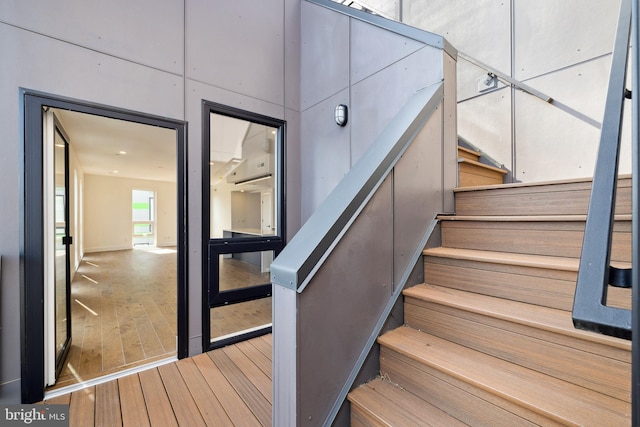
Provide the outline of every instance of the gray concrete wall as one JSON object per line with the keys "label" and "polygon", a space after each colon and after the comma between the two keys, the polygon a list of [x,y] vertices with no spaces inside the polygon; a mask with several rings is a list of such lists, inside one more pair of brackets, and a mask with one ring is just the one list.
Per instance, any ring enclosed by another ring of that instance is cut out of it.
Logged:
{"label": "gray concrete wall", "polygon": [[0,402],[17,402],[20,397],[20,356],[19,235],[20,175],[22,171],[19,87],[95,103],[188,121],[188,146],[189,330],[190,355],[201,351],[201,99],[214,101],[287,121],[288,191],[288,231],[291,236],[300,226],[299,195],[300,191],[299,58],[300,0],[241,1],[205,0],[153,0],[94,2],[79,0],[8,0],[0,2],[0,126],[3,130],[0,146],[0,201],[0,253],[2,257],[0,300]]}
{"label": "gray concrete wall", "polygon": [[[379,0],[359,0],[362,4],[403,22],[444,36],[459,50],[551,96],[555,101],[550,105],[530,95],[509,89],[500,84],[498,90],[482,94],[478,92],[477,80],[485,71],[462,59],[458,60],[458,116],[459,134],[513,171],[515,180],[528,182],[592,176],[600,132],[619,5],[619,0],[602,1],[596,0],[540,0],[397,0],[390,2]],[[626,122],[620,171],[630,174],[630,125]]]}
{"label": "gray concrete wall", "polygon": [[[302,17],[301,108],[302,142],[301,146],[302,212],[303,223],[307,219],[357,161],[414,92],[444,79],[443,66],[426,68],[425,64],[442,64],[444,54],[442,50],[332,11],[317,4],[302,2]],[[334,123],[334,109],[340,103],[349,107],[349,121],[344,128]]]}

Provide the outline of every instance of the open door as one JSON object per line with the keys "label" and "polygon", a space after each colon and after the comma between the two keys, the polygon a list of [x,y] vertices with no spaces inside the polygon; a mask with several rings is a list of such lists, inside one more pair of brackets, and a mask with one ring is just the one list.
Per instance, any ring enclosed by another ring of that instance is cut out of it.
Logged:
{"label": "open door", "polygon": [[71,267],[70,259],[72,240],[69,231],[69,138],[52,111],[48,111],[44,113],[44,126],[43,149],[45,156],[45,175],[44,179],[45,189],[45,251],[45,385],[54,385],[62,368],[71,345]]}

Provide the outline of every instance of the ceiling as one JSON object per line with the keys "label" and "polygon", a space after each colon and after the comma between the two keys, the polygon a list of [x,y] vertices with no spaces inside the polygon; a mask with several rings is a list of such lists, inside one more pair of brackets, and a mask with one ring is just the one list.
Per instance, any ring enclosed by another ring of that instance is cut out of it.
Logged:
{"label": "ceiling", "polygon": [[72,151],[85,174],[162,181],[175,182],[177,173],[176,134],[174,130],[66,110],[52,109],[62,125],[69,138]]}

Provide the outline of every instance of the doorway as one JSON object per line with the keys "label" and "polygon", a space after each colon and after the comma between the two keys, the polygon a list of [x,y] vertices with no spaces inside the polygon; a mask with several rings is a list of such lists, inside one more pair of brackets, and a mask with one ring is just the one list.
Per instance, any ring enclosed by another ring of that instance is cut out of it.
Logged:
{"label": "doorway", "polygon": [[[23,91],[24,119],[24,192],[21,243],[24,264],[21,271],[22,303],[22,391],[23,403],[42,400],[50,372],[45,372],[45,359],[50,348],[46,342],[51,322],[47,321],[43,307],[47,298],[46,287],[48,274],[45,265],[55,252],[55,247],[45,243],[52,240],[47,230],[48,223],[55,224],[55,238],[67,242],[66,254],[70,258],[71,289],[79,289],[78,293],[69,292],[67,299],[73,312],[64,318],[73,338],[75,307],[86,313],[86,320],[107,314],[108,307],[88,298],[89,291],[105,296],[115,292],[108,281],[117,275],[108,273],[105,280],[99,276],[109,264],[104,254],[121,255],[133,251],[132,214],[132,181],[153,182],[158,173],[172,174],[173,191],[164,201],[171,199],[171,208],[167,208],[164,231],[154,236],[153,245],[146,245],[144,253],[129,256],[132,271],[145,271],[150,274],[161,269],[152,267],[151,260],[166,256],[171,257],[175,266],[174,271],[170,288],[174,301],[171,308],[163,307],[173,322],[173,330],[160,341],[172,348],[171,355],[180,358],[187,356],[186,202],[184,203],[186,192],[186,123],[27,91]],[[48,111],[59,116],[67,135],[68,153],[65,191],[59,190],[56,183],[54,208],[62,203],[64,194],[65,209],[71,213],[62,221],[46,221],[46,190],[41,183],[52,172],[42,167],[49,159],[44,143],[45,132],[43,120]],[[171,141],[168,148],[157,145],[143,147],[138,138],[120,138],[131,145],[123,148],[112,143],[95,143],[87,156],[81,155],[82,145],[89,138],[82,138],[75,147],[73,135],[79,125],[76,119],[105,121],[114,126],[126,125],[169,133]],[[145,158],[159,160],[159,152],[168,149],[171,153],[171,169],[161,163],[153,162],[153,170],[132,166],[143,170],[142,175],[130,176],[131,159],[139,148]],[[100,154],[119,167],[112,166],[98,174],[94,168],[100,167]],[[127,187],[126,203],[122,203],[118,195],[119,187]],[[123,270],[124,261],[120,259],[114,263],[112,272]],[[67,360],[71,357],[77,340],[72,338]],[[131,311],[139,306],[127,303],[120,305]],[[162,192],[152,201],[155,213]],[[135,290],[129,287],[126,291],[128,302]],[[153,288],[145,294],[166,293]],[[126,354],[125,345],[113,353]],[[62,235],[62,226],[72,229]],[[121,233],[123,219],[127,231]],[[88,326],[79,320],[75,326]],[[154,220],[159,226],[160,220],[154,215]],[[118,209],[126,211],[123,215]]]}
{"label": "doorway", "polygon": [[203,118],[203,186],[203,256],[203,349],[212,349],[270,332],[272,323],[270,269],[271,262],[284,247],[285,214],[284,156],[285,140],[285,125],[283,121],[215,103],[205,102]]}

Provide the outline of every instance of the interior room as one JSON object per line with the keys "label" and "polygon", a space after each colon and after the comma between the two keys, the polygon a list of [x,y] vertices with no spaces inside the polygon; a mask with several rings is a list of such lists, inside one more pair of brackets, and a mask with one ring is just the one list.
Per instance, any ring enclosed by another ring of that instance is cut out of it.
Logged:
{"label": "interior room", "polygon": [[[176,310],[176,246],[177,240],[176,131],[126,121],[52,108],[47,114],[53,115],[56,129],[54,142],[55,172],[55,271],[56,283],[55,322],[56,334],[56,376],[49,372],[47,382],[51,388],[60,388],[176,356],[177,315]],[[65,247],[63,239],[69,239],[68,273],[65,274]],[[65,276],[69,276],[70,292],[65,294]],[[70,341],[65,345],[66,328],[70,328]],[[68,303],[71,320],[65,308]],[[65,161],[65,142],[68,148]]]}
{"label": "interior room", "polygon": [[[142,365],[163,363],[176,357],[177,314],[176,293],[177,202],[175,131],[141,124],[59,109],[51,109],[56,130],[54,139],[55,177],[55,199],[53,203],[56,243],[54,274],[56,278],[55,325],[56,333],[55,374],[48,373],[50,390],[137,369]],[[268,236],[276,234],[276,129],[256,123],[213,114],[211,125],[211,196],[210,237],[219,240]],[[241,334],[271,327],[271,297],[257,299],[219,303],[210,308],[210,342],[223,342]],[[267,285],[274,251],[220,254],[216,283],[221,294]],[[62,242],[69,237],[69,295],[65,294],[65,246]],[[64,308],[69,303],[70,323]],[[65,141],[68,146],[66,162],[64,155]],[[65,338],[70,327],[68,346]]]}

